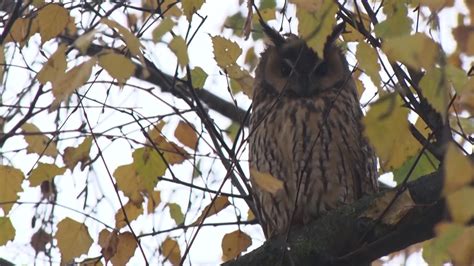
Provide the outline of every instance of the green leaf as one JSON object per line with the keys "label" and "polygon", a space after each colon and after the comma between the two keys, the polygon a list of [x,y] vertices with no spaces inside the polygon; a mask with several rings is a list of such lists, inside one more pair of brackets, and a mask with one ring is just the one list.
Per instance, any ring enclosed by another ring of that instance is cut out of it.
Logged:
{"label": "green leaf", "polygon": [[176,225],[180,225],[184,223],[184,214],[182,213],[181,206],[175,203],[169,203],[168,205],[170,213],[171,218],[175,221]]}

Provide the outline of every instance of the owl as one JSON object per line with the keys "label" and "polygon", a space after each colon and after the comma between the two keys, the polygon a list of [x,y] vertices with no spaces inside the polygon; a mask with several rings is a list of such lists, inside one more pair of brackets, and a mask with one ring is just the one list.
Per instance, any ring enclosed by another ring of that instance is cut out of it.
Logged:
{"label": "owl", "polygon": [[260,212],[259,218],[267,238],[290,232],[290,227],[301,226],[344,204],[352,203],[364,195],[377,192],[376,171],[376,156],[363,135],[362,113],[353,79],[346,60],[341,50],[335,43],[343,29],[341,25],[335,27],[334,31],[325,41],[323,54],[319,55],[312,50],[303,39],[291,34],[283,36],[267,25],[263,24],[264,31],[271,43],[262,54],[260,61],[256,69],[249,138],[249,152],[250,168],[265,173],[282,181],[283,187],[274,193],[256,184],[254,175],[250,177],[255,201]]}

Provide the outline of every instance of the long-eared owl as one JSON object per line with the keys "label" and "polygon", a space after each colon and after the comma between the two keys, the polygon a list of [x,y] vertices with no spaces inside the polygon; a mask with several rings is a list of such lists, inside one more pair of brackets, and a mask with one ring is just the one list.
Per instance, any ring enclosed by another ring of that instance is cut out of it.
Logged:
{"label": "long-eared owl", "polygon": [[344,204],[354,202],[365,194],[375,193],[378,189],[376,179],[376,158],[363,134],[363,127],[361,123],[362,113],[357,95],[356,87],[346,60],[341,50],[335,43],[343,27],[339,24],[325,42],[323,55],[318,55],[300,38],[291,34],[283,36],[264,23],[264,31],[272,43],[262,54],[256,72],[250,129],[249,143],[250,147],[249,156],[251,169],[270,174],[283,182],[283,188],[274,193],[269,192],[256,184],[251,176],[255,199],[260,210],[260,219],[266,236],[270,237],[288,232],[290,226],[305,224],[326,212]]}

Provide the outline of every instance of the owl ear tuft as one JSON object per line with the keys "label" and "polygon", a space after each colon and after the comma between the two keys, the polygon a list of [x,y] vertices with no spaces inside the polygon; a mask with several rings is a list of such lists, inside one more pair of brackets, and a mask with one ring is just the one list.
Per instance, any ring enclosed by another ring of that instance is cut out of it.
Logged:
{"label": "owl ear tuft", "polygon": [[334,53],[339,53],[340,50],[337,47],[335,43],[336,41],[341,35],[345,30],[345,23],[343,22],[341,23],[336,25],[333,30],[331,34],[327,37],[326,42],[324,48],[324,59],[327,59],[332,57]]}
{"label": "owl ear tuft", "polygon": [[264,21],[260,18],[259,21],[261,25],[266,36],[270,39],[271,43],[277,47],[278,47],[284,44],[285,42],[285,38],[274,29],[271,27]]}

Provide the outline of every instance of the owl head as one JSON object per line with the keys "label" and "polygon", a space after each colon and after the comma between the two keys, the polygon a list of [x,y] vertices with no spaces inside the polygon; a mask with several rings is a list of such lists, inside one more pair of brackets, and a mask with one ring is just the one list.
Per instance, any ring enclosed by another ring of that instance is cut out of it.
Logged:
{"label": "owl head", "polygon": [[256,79],[255,96],[264,91],[280,95],[283,97],[311,97],[332,89],[343,86],[344,81],[350,80],[350,73],[347,62],[340,49],[335,43],[344,28],[342,24],[336,26],[333,32],[325,41],[324,54],[320,55],[316,53],[308,46],[304,40],[292,34],[283,36],[263,22],[262,26],[266,35],[270,39],[270,44],[262,54],[262,57],[256,71]]}

